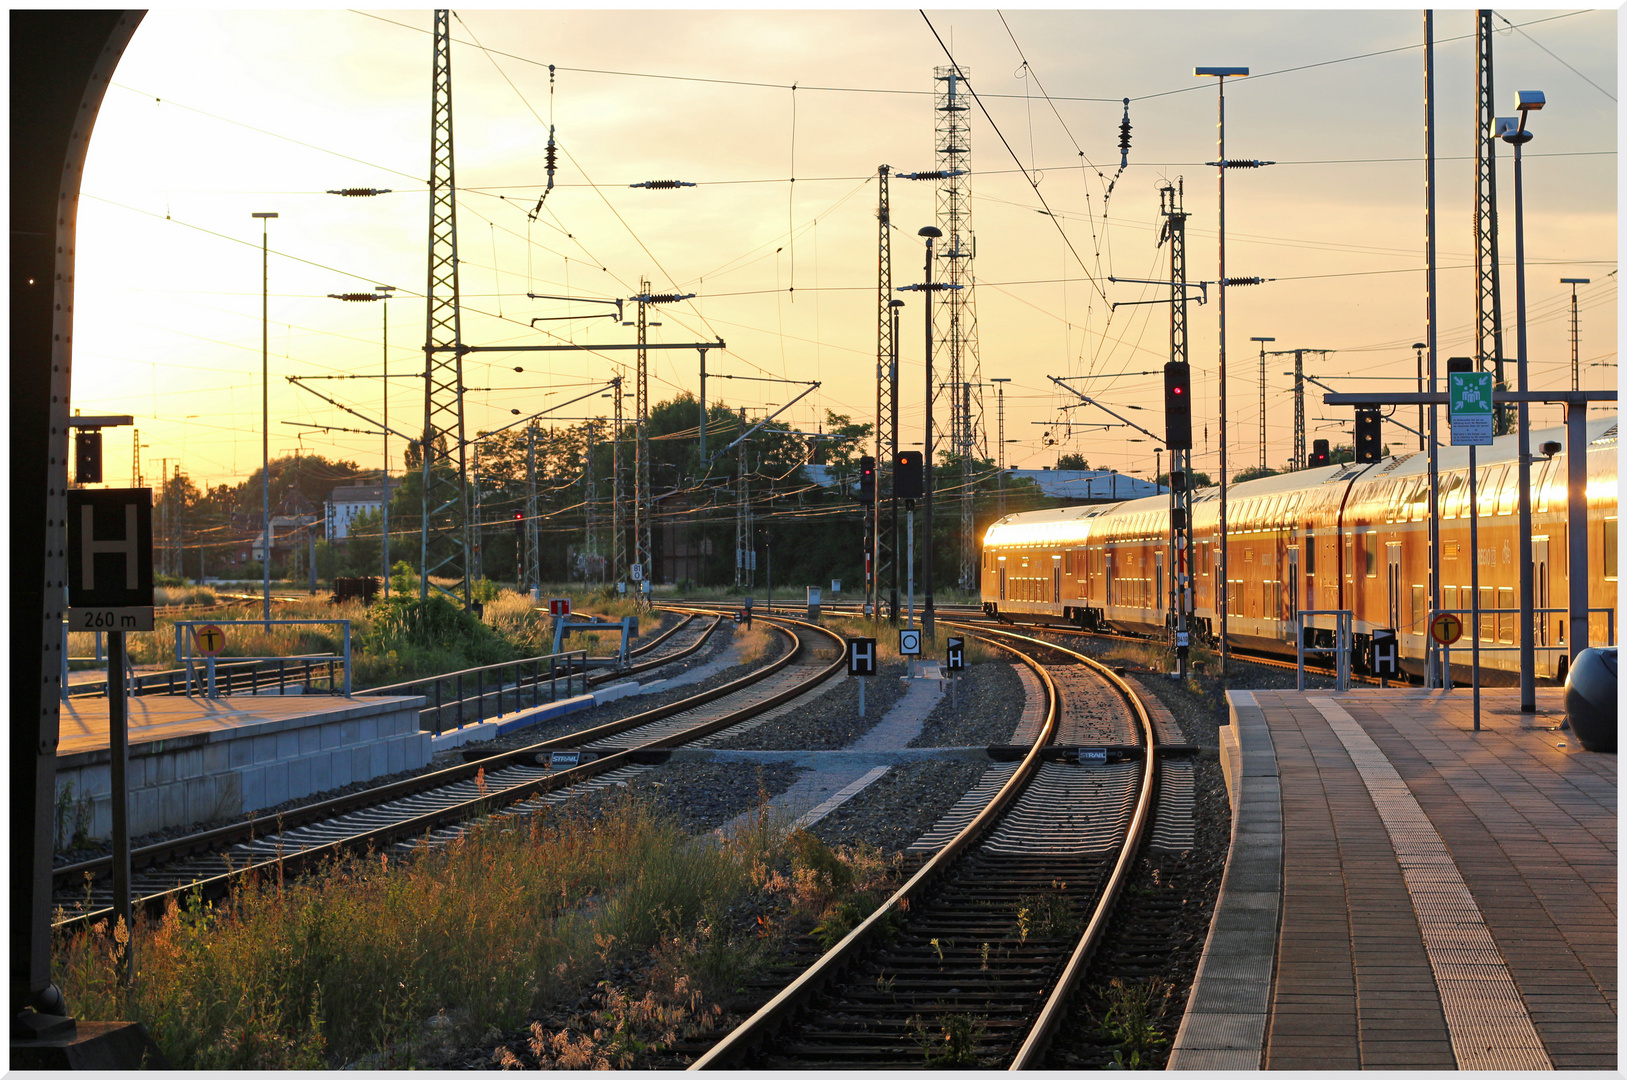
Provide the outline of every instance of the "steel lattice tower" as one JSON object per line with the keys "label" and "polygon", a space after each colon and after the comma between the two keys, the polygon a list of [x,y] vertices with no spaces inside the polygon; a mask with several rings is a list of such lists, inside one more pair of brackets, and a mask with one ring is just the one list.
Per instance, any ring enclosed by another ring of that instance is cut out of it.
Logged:
{"label": "steel lattice tower", "polygon": [[[1494,120],[1494,101],[1492,10],[1477,10],[1477,88],[1476,167],[1477,191],[1475,223],[1478,295],[1477,313],[1478,371],[1492,370],[1497,390],[1506,390],[1500,312],[1500,288],[1497,232],[1495,138],[1490,137]],[[1500,406],[1495,417],[1496,434],[1505,434],[1512,429],[1512,411],[1506,406]]]}
{"label": "steel lattice tower", "polygon": [[[461,366],[462,353],[458,291],[449,10],[435,10],[434,19],[429,224],[425,397],[420,600],[427,599],[433,573],[460,578],[464,606],[470,603],[468,513]],[[457,457],[454,462],[436,462],[436,447],[444,440]]]}
{"label": "steel lattice tower", "polygon": [[623,399],[622,376],[613,379],[613,399],[614,403],[613,422],[611,494],[612,514],[612,554],[611,577],[613,581],[621,581],[626,562],[626,542],[622,496],[623,484],[622,454],[623,430]]}
{"label": "steel lattice tower", "polygon": [[947,356],[951,451],[961,459],[961,482],[957,496],[960,505],[959,586],[968,591],[976,586],[972,465],[975,449],[982,443],[976,418],[982,410],[973,273],[975,242],[971,228],[968,103],[961,81],[966,69],[947,66],[935,68],[936,164],[942,175],[938,188],[937,223],[944,236],[936,255],[946,263],[941,279],[947,287],[934,315],[934,346],[940,356]]}
{"label": "steel lattice tower", "polygon": [[[891,586],[888,613],[897,612],[897,583],[898,519],[896,501],[890,498],[892,469],[898,452],[897,409],[898,405],[896,311],[892,304],[890,244],[889,165],[880,165],[878,172],[878,327],[875,447],[875,498],[872,510],[872,562],[869,588],[872,611],[878,618],[882,612],[881,593],[883,576],[890,571]],[[884,507],[891,511],[884,526]]]}
{"label": "steel lattice tower", "polygon": [[[1191,495],[1191,448],[1187,447],[1170,447],[1170,507],[1171,513],[1169,603],[1176,643],[1180,646],[1189,644],[1193,611],[1193,530]],[[1182,207],[1182,188],[1165,183],[1160,189],[1161,210],[1166,220],[1159,243],[1167,239],[1170,245],[1171,314],[1170,322],[1170,361],[1189,373],[1186,286],[1185,226],[1187,215]],[[1185,648],[1177,648],[1177,672],[1183,679],[1187,672],[1187,656]],[[1185,482],[1177,482],[1176,476],[1183,477]]]}
{"label": "steel lattice tower", "polygon": [[647,378],[647,309],[649,302],[649,281],[641,279],[637,307],[637,319],[636,420],[634,523],[635,562],[641,565],[641,575],[644,580],[652,580],[651,508],[650,451],[648,439],[649,412]]}

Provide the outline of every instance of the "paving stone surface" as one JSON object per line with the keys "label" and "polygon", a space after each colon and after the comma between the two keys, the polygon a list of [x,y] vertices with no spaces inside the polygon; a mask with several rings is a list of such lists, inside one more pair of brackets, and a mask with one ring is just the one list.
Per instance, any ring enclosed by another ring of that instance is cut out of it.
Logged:
{"label": "paving stone surface", "polygon": [[1616,757],[1586,752],[1559,725],[1563,691],[1540,689],[1536,717],[1519,715],[1515,690],[1485,690],[1480,731],[1474,729],[1469,693],[1389,689],[1345,692],[1255,691],[1275,748],[1282,802],[1282,907],[1269,1014],[1258,1064],[1267,1068],[1480,1068],[1493,1048],[1473,1045],[1483,1031],[1502,1031],[1481,967],[1460,967],[1437,946],[1433,961],[1419,924],[1430,925],[1435,894],[1407,875],[1370,789],[1328,719],[1309,699],[1332,700],[1376,743],[1443,843],[1476,905],[1520,1001],[1503,1004],[1525,1014],[1555,1068],[1616,1068],[1616,1007]]}

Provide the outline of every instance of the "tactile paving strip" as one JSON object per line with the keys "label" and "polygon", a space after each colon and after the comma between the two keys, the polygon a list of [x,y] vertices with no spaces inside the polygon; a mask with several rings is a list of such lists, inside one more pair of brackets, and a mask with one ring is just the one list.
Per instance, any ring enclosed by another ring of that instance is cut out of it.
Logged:
{"label": "tactile paving strip", "polygon": [[1358,771],[1385,826],[1402,870],[1435,978],[1455,1058],[1460,1069],[1547,1070],[1554,1068],[1478,907],[1443,840],[1389,760],[1349,713],[1329,698],[1308,698],[1340,739]]}

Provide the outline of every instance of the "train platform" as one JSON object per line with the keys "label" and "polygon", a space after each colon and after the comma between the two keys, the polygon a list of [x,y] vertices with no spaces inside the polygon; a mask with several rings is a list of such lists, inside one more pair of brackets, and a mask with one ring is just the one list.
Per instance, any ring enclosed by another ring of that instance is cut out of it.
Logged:
{"label": "train platform", "polygon": [[[248,695],[215,699],[155,694],[127,698],[129,812],[132,836],[167,828],[229,819],[293,799],[427,764],[431,753],[430,735],[419,730],[419,711],[425,699],[413,696],[349,698],[320,695]],[[111,836],[112,812],[108,698],[75,698],[62,701],[57,759],[58,804],[72,821],[58,824],[69,835],[78,830],[95,839]]]}
{"label": "train platform", "polygon": [[1222,738],[1234,815],[1231,853],[1205,950],[1169,1066],[1178,1069],[1617,1069],[1617,758],[1584,750],[1562,725],[1563,691],[1539,687],[1536,714],[1520,713],[1517,689],[1483,689],[1481,730],[1475,732],[1469,690],[1230,691],[1231,731]]}

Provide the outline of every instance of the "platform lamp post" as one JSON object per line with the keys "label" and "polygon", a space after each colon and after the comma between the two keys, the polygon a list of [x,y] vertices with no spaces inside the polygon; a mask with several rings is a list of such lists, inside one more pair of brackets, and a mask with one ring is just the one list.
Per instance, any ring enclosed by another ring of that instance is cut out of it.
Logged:
{"label": "platform lamp post", "polygon": [[[1425,354],[1429,344],[1420,342],[1412,345],[1415,351],[1416,361],[1416,376],[1417,392],[1422,394],[1425,388],[1424,383]],[[1419,451],[1426,450],[1426,430],[1425,407],[1422,403],[1418,405],[1418,427]]]}
{"label": "platform lamp post", "polygon": [[932,371],[932,266],[935,240],[944,234],[934,226],[926,226],[917,231],[925,239],[924,300],[925,352],[924,356],[925,386],[924,436],[923,445],[923,495],[925,542],[923,561],[923,604],[922,629],[928,639],[935,639],[935,619],[933,585],[934,540],[933,521],[933,494],[932,413],[933,386]]}
{"label": "platform lamp post", "polygon": [[269,444],[268,300],[268,221],[279,217],[278,212],[253,212],[251,216],[262,221],[262,436],[263,462],[262,480],[263,502],[262,541],[263,591],[263,619],[269,626],[270,616],[270,572],[271,550]]}
{"label": "platform lamp post", "polygon": [[1580,391],[1579,372],[1579,333],[1577,284],[1590,284],[1590,279],[1582,278],[1561,278],[1559,283],[1572,285],[1571,306],[1572,391]]}
{"label": "platform lamp post", "polygon": [[328,294],[330,298],[353,302],[383,301],[382,341],[383,415],[382,423],[383,455],[381,470],[382,484],[382,516],[381,527],[383,570],[383,595],[388,599],[390,574],[389,525],[389,510],[390,494],[388,482],[389,468],[388,388],[389,384],[388,361],[388,302],[395,287],[387,285],[374,285],[374,293],[358,293]]}
{"label": "platform lamp post", "polygon": [[1228,632],[1229,601],[1227,515],[1228,489],[1227,462],[1225,294],[1225,178],[1226,162],[1224,146],[1224,86],[1226,77],[1246,77],[1249,73],[1249,67],[1225,66],[1194,67],[1194,76],[1218,78],[1217,146],[1218,208],[1218,307],[1219,451],[1220,489],[1219,512],[1218,592],[1213,602],[1220,613],[1220,672],[1226,673],[1229,657]]}
{"label": "platform lamp post", "polygon": [[[1517,404],[1518,457],[1518,499],[1520,626],[1520,710],[1524,713],[1535,712],[1535,673],[1533,550],[1531,531],[1529,406],[1523,398]],[[1542,91],[1517,91],[1518,118],[1496,118],[1492,137],[1500,137],[1514,147],[1515,211],[1515,262],[1517,341],[1517,391],[1522,395],[1528,392],[1528,366],[1523,213],[1522,147],[1534,137],[1526,128],[1530,113],[1541,109],[1546,102]]]}

